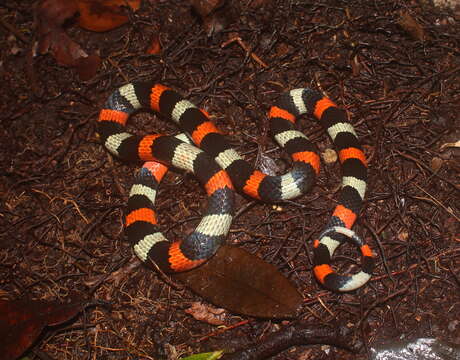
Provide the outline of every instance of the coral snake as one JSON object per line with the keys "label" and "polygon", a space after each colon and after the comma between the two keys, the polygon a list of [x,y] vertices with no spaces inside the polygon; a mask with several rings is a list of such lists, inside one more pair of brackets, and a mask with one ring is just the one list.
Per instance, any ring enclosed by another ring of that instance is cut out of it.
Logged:
{"label": "coral snake", "polygon": [[[342,169],[342,185],[337,204],[329,221],[314,243],[314,274],[322,285],[333,291],[350,291],[360,287],[370,279],[374,264],[372,251],[351,229],[361,209],[366,187],[367,169],[366,160],[353,127],[348,121],[346,112],[316,91],[306,88],[295,89],[283,94],[269,111],[270,132],[278,144],[287,151],[293,162],[291,172],[281,176],[268,176],[255,169],[239,155],[210,120],[208,114],[168,87],[152,82],[134,82],[121,87],[111,94],[99,115],[97,131],[106,148],[114,155],[126,161],[141,161],[146,162],[137,174],[129,195],[126,228],[128,238],[134,245],[134,251],[141,260],[153,263],[165,272],[179,272],[194,268],[209,259],[225,240],[231,224],[234,206],[234,190],[264,202],[277,202],[294,198],[306,192],[313,183],[319,171],[320,161],[317,151],[305,135],[295,129],[296,117],[305,114],[313,115],[327,131],[338,153]],[[158,185],[167,170],[167,166],[173,166],[193,173],[205,188],[208,195],[207,210],[195,230],[183,240],[169,243],[159,230],[154,209],[154,203]],[[156,135],[136,136],[125,131],[126,123],[131,114],[141,109],[151,109],[176,123],[186,134],[176,136]],[[336,248],[345,241],[349,241],[358,247],[362,253],[361,271],[351,275],[339,275],[331,268],[331,258]],[[190,138],[196,146],[189,145]]]}

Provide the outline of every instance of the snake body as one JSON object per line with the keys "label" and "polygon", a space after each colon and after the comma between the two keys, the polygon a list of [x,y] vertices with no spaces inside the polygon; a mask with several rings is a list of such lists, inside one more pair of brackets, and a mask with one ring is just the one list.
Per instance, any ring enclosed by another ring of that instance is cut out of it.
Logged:
{"label": "snake body", "polygon": [[[152,82],[136,82],[125,85],[113,92],[99,115],[98,132],[106,148],[114,155],[126,161],[146,161],[137,175],[129,196],[126,228],[128,237],[134,244],[134,250],[141,260],[154,262],[164,272],[184,271],[199,265],[211,257],[225,239],[231,224],[234,207],[233,189],[261,201],[272,203],[294,198],[306,192],[314,182],[320,166],[320,158],[314,146],[304,134],[295,129],[295,121],[301,114],[313,115],[327,131],[338,153],[342,169],[342,187],[337,204],[327,225],[314,243],[314,273],[319,282],[327,288],[336,291],[350,291],[362,286],[371,276],[373,265],[372,251],[351,229],[361,209],[366,188],[367,170],[366,160],[353,127],[349,122],[345,111],[337,107],[333,102],[316,91],[306,88],[295,89],[281,95],[269,112],[270,132],[279,145],[290,155],[293,165],[291,171],[281,176],[270,176],[256,170],[237,153],[209,118],[208,114],[168,87]],[[208,207],[196,230],[183,240],[169,243],[159,231],[153,207],[158,184],[166,171],[167,166],[174,166],[193,173],[204,186],[208,194]],[[140,109],[151,109],[176,123],[186,135],[174,137],[162,135],[136,136],[125,131],[126,123],[131,114]],[[331,257],[337,247],[348,238],[362,251],[362,270],[354,275],[339,275],[331,268]],[[198,147],[187,144],[187,137]]]}

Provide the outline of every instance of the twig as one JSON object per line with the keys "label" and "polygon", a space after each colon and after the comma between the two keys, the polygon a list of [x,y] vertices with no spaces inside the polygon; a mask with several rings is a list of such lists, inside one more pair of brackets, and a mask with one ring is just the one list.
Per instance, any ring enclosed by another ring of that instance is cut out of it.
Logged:
{"label": "twig", "polygon": [[198,342],[201,342],[206,340],[217,335],[219,335],[229,330],[248,324],[251,321],[247,320],[244,320],[231,325],[225,326],[225,327],[213,332],[206,335],[198,339]]}
{"label": "twig", "polygon": [[323,307],[332,317],[336,318],[336,316],[326,305],[322,300],[321,297],[319,297],[317,298],[319,302]]}
{"label": "twig", "polygon": [[351,337],[351,331],[344,326],[335,326],[332,328],[329,326],[323,326],[316,324],[310,324],[306,322],[297,322],[289,325],[276,332],[272,333],[252,346],[233,353],[224,355],[222,359],[227,360],[234,360],[239,359],[252,360],[267,359],[293,346],[316,344],[326,344],[335,346],[346,349],[350,351],[354,351],[353,344]]}
{"label": "twig", "polygon": [[407,291],[409,289],[410,285],[408,285],[403,288],[393,293],[382,299],[378,299],[373,302],[366,310],[361,318],[358,323],[358,326],[361,326],[364,321],[369,315],[372,310],[376,307],[384,303],[393,298],[401,295]]}
{"label": "twig", "polygon": [[260,65],[265,68],[269,66],[259,58],[256,54],[252,52],[250,48],[243,42],[241,38],[237,36],[230,39],[222,44],[221,47],[223,48],[234,42],[238,42],[239,45],[246,51],[247,55],[249,55]]}
{"label": "twig", "polygon": [[[379,234],[384,230],[386,226],[376,231],[373,229],[369,223],[363,219],[362,222],[365,227],[370,231],[374,238],[374,239],[378,246],[384,267],[391,281],[395,284],[395,281],[392,276],[390,270],[385,254],[385,252],[382,244],[379,238]],[[391,218],[392,220],[396,215],[396,214]]]}
{"label": "twig", "polygon": [[415,183],[413,184],[420,190],[426,194],[430,199],[423,198],[417,197],[413,197],[422,200],[430,200],[441,207],[442,208],[448,213],[454,217],[458,222],[460,222],[460,218],[454,213],[452,209],[448,208],[438,200],[435,198],[425,190],[419,186]]}
{"label": "twig", "polygon": [[[428,261],[438,259],[436,258],[442,257],[448,254],[453,253],[460,252],[460,248],[453,248],[455,249],[450,249],[428,258],[427,259]],[[391,276],[399,275],[412,270],[420,266],[420,263],[416,263],[403,270],[391,272]],[[384,275],[383,275],[371,278],[370,282],[379,281],[388,277],[390,277],[390,274],[386,274]]]}
{"label": "twig", "polygon": [[394,151],[400,155],[401,156],[409,160],[413,161],[437,177],[441,180],[447,183],[452,186],[456,191],[460,190],[458,186],[458,185],[455,184],[439,175],[437,172],[435,172],[431,169],[425,164],[412,156],[404,153],[396,149]]}

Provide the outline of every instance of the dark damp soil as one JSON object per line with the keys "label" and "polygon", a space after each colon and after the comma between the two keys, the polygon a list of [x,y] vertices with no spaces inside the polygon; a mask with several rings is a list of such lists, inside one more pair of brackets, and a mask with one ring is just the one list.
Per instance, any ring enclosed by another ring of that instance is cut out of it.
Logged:
{"label": "dark damp soil", "polygon": [[[318,89],[347,109],[369,159],[369,179],[365,205],[354,229],[372,246],[378,262],[370,284],[350,294],[333,294],[321,288],[312,276],[312,242],[329,218],[340,181],[340,165],[323,163],[321,174],[311,194],[277,207],[254,202],[234,220],[228,243],[237,244],[275,265],[299,290],[306,300],[299,319],[312,324],[343,324],[353,331],[356,344],[362,344],[359,354],[320,345],[291,347],[273,359],[367,359],[373,344],[422,337],[434,337],[460,344],[460,170],[458,142],[460,138],[460,17],[454,11],[432,7],[428,2],[404,1],[269,1],[229,1],[223,15],[224,31],[211,34],[186,1],[147,0],[127,25],[106,33],[92,33],[71,25],[67,31],[86,51],[99,54],[104,62],[95,77],[88,81],[80,81],[74,70],[57,65],[52,55],[28,57],[35,41],[33,1],[12,0],[0,5],[1,142],[0,163],[0,295],[2,299],[99,300],[111,305],[89,307],[65,327],[49,328],[29,352],[29,359],[174,359],[186,354],[260,343],[263,337],[288,323],[254,319],[228,314],[226,324],[242,323],[227,330],[196,320],[184,311],[194,302],[204,302],[198,296],[138,263],[123,233],[123,216],[133,175],[138,165],[121,163],[106,152],[95,133],[97,114],[109,94],[124,83],[149,78],[173,87],[208,112],[247,159],[262,166],[261,155],[270,155],[281,173],[286,166],[285,156],[267,136],[266,111],[279,94],[289,89],[308,86]],[[168,237],[177,238],[194,228],[206,197],[193,177],[179,172],[168,172],[157,199],[161,226]],[[139,114],[131,127],[140,133],[177,131],[174,126],[151,114]],[[316,122],[304,118],[298,126],[313,139],[322,153],[332,146],[327,136]],[[350,246],[340,250],[340,270],[348,271],[357,255]],[[406,13],[422,28],[424,39],[400,23]],[[160,55],[145,54],[152,38],[158,35],[162,48]],[[246,207],[249,200],[238,197],[238,210]],[[236,41],[222,45],[239,36],[247,51]]]}

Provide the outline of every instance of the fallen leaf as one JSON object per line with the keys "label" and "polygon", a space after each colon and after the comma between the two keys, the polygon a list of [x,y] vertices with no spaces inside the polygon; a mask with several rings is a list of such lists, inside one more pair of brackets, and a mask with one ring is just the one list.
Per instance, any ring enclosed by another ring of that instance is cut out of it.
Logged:
{"label": "fallen leaf", "polygon": [[74,16],[78,10],[73,0],[68,1],[54,0],[43,0],[38,5],[36,10],[37,40],[36,48],[38,54],[45,54],[49,52],[53,55],[59,65],[76,68],[81,80],[87,80],[93,77],[96,73],[101,63],[101,59],[96,55],[89,55],[75,42],[68,36],[62,27],[63,23]]}
{"label": "fallen leaf", "polygon": [[204,18],[223,5],[225,1],[223,0],[191,0],[191,3],[194,10],[203,18]]}
{"label": "fallen leaf", "polygon": [[302,302],[302,297],[291,283],[272,265],[238,247],[223,245],[219,250],[216,255],[203,265],[190,271],[172,275],[173,278],[178,279],[199,295],[214,304],[236,313],[255,317],[281,319],[295,317]]}
{"label": "fallen leaf", "polygon": [[49,302],[29,300],[18,300],[14,301],[0,300],[0,355],[5,359],[16,359],[28,349],[33,344],[40,334],[45,326],[51,326],[58,325],[71,319],[82,310],[86,304],[81,302],[76,302],[65,304],[54,302]]}
{"label": "fallen leaf", "polygon": [[154,35],[151,41],[150,45],[146,51],[148,54],[155,55],[159,54],[161,51],[161,46],[158,35]]}
{"label": "fallen leaf", "polygon": [[188,314],[192,316],[199,321],[205,322],[212,325],[221,325],[225,324],[225,319],[227,315],[225,309],[219,308],[217,309],[208,305],[198,302],[194,302],[190,308],[183,310]]}
{"label": "fallen leaf", "polygon": [[75,0],[77,3],[78,9],[80,13],[79,22],[79,26],[87,30],[98,32],[102,32],[110,30],[125,24],[129,20],[127,15],[126,6],[130,7],[132,11],[136,11],[140,8],[141,0]]}
{"label": "fallen leaf", "polygon": [[409,233],[405,230],[401,230],[403,231],[399,232],[397,236],[398,240],[405,242],[407,241],[409,237]]}
{"label": "fallen leaf", "polygon": [[92,78],[96,75],[97,71],[101,65],[102,62],[100,56],[94,55],[89,55],[85,57],[81,57],[75,66],[81,80],[86,81]]}
{"label": "fallen leaf", "polygon": [[427,37],[423,28],[408,12],[401,12],[400,17],[398,20],[398,24],[415,39],[421,41],[423,41],[427,39]]}
{"label": "fallen leaf", "polygon": [[195,12],[199,15],[202,20],[208,36],[210,36],[213,34],[221,32],[229,23],[233,21],[234,15],[232,9],[229,4],[226,4],[225,0],[191,0],[191,5]]}
{"label": "fallen leaf", "polygon": [[51,34],[56,32],[63,25],[65,21],[73,17],[77,13],[78,9],[74,1],[70,0],[69,1],[51,0],[43,0],[38,3],[36,10],[36,25],[37,33],[39,38],[37,51],[41,54],[47,53],[52,43],[51,38]]}
{"label": "fallen leaf", "polygon": [[74,0],[63,1],[61,0],[43,0],[38,4],[36,12],[38,22],[38,26],[42,28],[41,31],[43,34],[47,30],[52,30],[53,28],[62,26],[64,22],[76,15],[78,9],[77,5]]}

